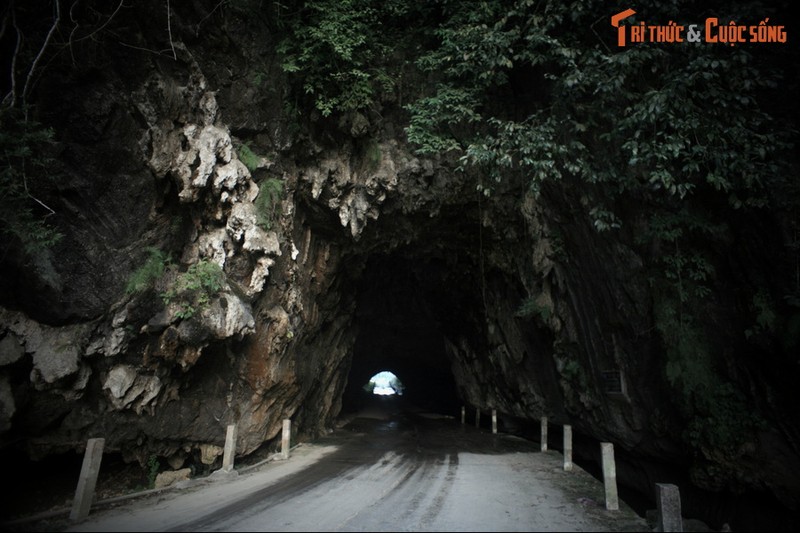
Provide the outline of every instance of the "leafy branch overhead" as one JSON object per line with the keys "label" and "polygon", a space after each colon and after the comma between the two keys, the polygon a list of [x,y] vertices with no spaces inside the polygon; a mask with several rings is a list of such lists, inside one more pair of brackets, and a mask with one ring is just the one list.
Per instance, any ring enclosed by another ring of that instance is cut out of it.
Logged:
{"label": "leafy branch overhead", "polygon": [[3,240],[9,242],[13,239],[21,243],[26,251],[31,252],[53,246],[63,235],[47,222],[47,218],[53,215],[54,211],[37,196],[33,193],[51,178],[48,172],[52,160],[46,155],[54,134],[52,129],[44,127],[32,120],[25,119],[21,110],[13,108],[0,109],[0,196],[4,200],[0,204],[0,231],[3,235]]}
{"label": "leafy branch overhead", "polygon": [[[63,235],[52,224],[57,205],[46,200],[45,193],[49,181],[53,181],[52,161],[45,155],[55,136],[54,130],[36,121],[36,90],[50,68],[57,63],[56,58],[69,56],[73,67],[79,68],[78,51],[92,50],[100,40],[101,34],[111,33],[111,22],[120,18],[123,1],[110,3],[92,2],[65,2],[58,0],[52,2],[12,1],[0,9],[0,44],[3,60],[0,70],[0,165],[0,195],[4,200],[0,210],[0,231],[8,242],[19,242],[27,253],[32,253],[53,246]],[[169,18],[169,1],[165,8]]]}
{"label": "leafy branch overhead", "polygon": [[[543,185],[563,180],[578,181],[591,193],[598,230],[621,227],[613,204],[632,195],[666,206],[693,195],[718,194],[734,209],[765,207],[776,188],[786,187],[786,158],[796,134],[792,124],[770,110],[765,95],[777,93],[783,72],[770,61],[762,61],[763,48],[699,46],[676,49],[647,45],[616,48],[610,26],[606,36],[595,27],[602,8],[588,1],[567,4],[526,0],[476,2],[441,1],[431,4],[397,0],[391,2],[323,0],[288,4],[282,28],[285,37],[280,46],[285,71],[295,78],[324,116],[371,108],[380,92],[401,83],[405,66],[412,64],[427,78],[404,108],[410,114],[405,134],[423,156],[452,151],[461,155],[463,165],[483,168],[488,180],[478,186],[489,196],[494,181],[523,178],[532,192],[538,193]],[[647,6],[647,20],[671,20],[677,7],[671,4]],[[753,7],[742,7],[737,11],[721,11],[716,15],[742,19],[769,16]],[[501,104],[511,98],[514,109]]]}
{"label": "leafy branch overhead", "polygon": [[319,0],[311,2],[289,2],[281,25],[285,36],[277,48],[283,59],[282,66],[284,71],[295,76],[301,86],[301,92],[310,97],[317,110],[324,116],[351,111],[367,109],[395,90],[396,76],[392,69],[390,60],[393,50],[397,46],[401,28],[408,22],[407,16],[413,9],[413,3],[403,0]]}
{"label": "leafy branch overhead", "polygon": [[[463,163],[483,167],[492,178],[524,175],[535,193],[543,184],[567,178],[580,181],[595,190],[596,202],[612,204],[626,194],[643,194],[655,201],[669,202],[695,193],[718,192],[735,208],[765,206],[770,183],[782,177],[781,156],[791,149],[792,126],[764,110],[762,96],[778,88],[781,72],[759,63],[754,51],[745,48],[685,47],[678,52],[648,45],[611,49],[591,31],[597,8],[587,3],[564,5],[518,1],[508,11],[495,2],[482,2],[483,10],[465,4],[437,29],[440,45],[416,60],[421,69],[441,74],[438,88],[432,95],[407,106],[412,114],[408,134],[423,154],[443,148],[460,149]],[[495,104],[495,99],[504,94],[518,95],[514,114]],[[648,18],[657,19],[666,8],[648,7]],[[471,131],[451,126],[473,124]]]}

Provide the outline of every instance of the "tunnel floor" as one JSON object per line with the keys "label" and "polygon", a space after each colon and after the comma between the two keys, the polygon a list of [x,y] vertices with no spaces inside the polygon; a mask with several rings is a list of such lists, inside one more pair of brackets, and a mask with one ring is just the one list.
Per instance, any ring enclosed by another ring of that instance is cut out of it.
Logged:
{"label": "tunnel floor", "polygon": [[603,485],[579,468],[565,473],[559,452],[540,452],[535,443],[508,434],[496,434],[419,410],[398,398],[378,398],[360,415],[328,435],[295,450],[287,461],[275,461],[220,482],[186,491],[176,490],[129,500],[117,506],[99,506],[79,528],[86,531],[159,530],[163,531],[210,530],[216,531],[269,530],[298,531],[507,531],[645,531],[645,521],[622,504],[620,512],[608,513],[602,505]]}

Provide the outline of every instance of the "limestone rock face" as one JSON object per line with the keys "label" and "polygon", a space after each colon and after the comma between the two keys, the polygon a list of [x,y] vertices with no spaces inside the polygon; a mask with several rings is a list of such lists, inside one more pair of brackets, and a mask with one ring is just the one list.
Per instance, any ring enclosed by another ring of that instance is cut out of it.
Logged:
{"label": "limestone rock face", "polygon": [[219,298],[201,312],[201,322],[217,339],[225,339],[231,337],[248,335],[254,331],[255,322],[251,312],[250,306],[232,294],[221,294]]}
{"label": "limestone rock face", "polygon": [[0,366],[5,366],[14,363],[23,357],[25,352],[24,349],[17,339],[16,335],[12,334],[9,334],[0,341]]}
{"label": "limestone rock face", "polygon": [[0,367],[12,366],[19,363],[26,353],[31,359],[30,381],[40,390],[58,391],[64,394],[80,392],[86,384],[86,379],[75,379],[69,383],[69,379],[82,374],[81,357],[92,330],[92,324],[84,324],[62,327],[53,327],[41,324],[20,313],[0,308],[0,319],[5,335],[0,345]]}
{"label": "limestone rock face", "polygon": [[138,374],[135,368],[129,365],[120,365],[115,367],[109,372],[103,387],[108,393],[112,406],[118,410],[131,407],[140,415],[142,408],[157,396],[161,388],[161,384],[158,376],[143,376]]}

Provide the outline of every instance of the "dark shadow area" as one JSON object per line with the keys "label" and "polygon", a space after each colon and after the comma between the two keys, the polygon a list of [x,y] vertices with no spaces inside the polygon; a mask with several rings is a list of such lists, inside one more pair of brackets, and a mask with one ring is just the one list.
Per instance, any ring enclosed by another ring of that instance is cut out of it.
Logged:
{"label": "dark shadow area", "polygon": [[7,448],[4,452],[4,502],[1,507],[0,522],[28,515],[53,507],[71,505],[71,499],[65,501],[58,496],[73,493],[77,485],[82,463],[82,456],[72,452],[48,457],[39,461],[32,461],[24,453]]}
{"label": "dark shadow area", "polygon": [[[343,395],[343,414],[354,413],[363,408],[373,395],[363,388],[377,372],[384,370],[394,373],[404,385],[403,398],[406,403],[428,411],[455,416],[460,404],[450,362],[445,350],[445,336],[442,317],[447,315],[451,319],[460,312],[449,300],[441,298],[430,290],[433,286],[439,288],[446,283],[437,267],[408,260],[398,256],[380,256],[369,261],[358,286],[356,321],[358,331],[347,386]],[[461,288],[454,288],[456,294]]]}
{"label": "dark shadow area", "polygon": [[[699,488],[692,483],[689,469],[674,464],[660,463],[638,457],[615,445],[614,453],[619,496],[642,517],[651,515],[656,508],[655,483],[673,484],[678,487],[681,499],[681,509],[684,520],[700,521],[714,531],[724,531],[726,526],[732,531],[797,531],[800,524],[800,512],[790,510],[779,504],[770,494],[751,491],[736,493],[729,491],[716,492]],[[603,482],[602,460],[599,442],[587,436],[573,434],[573,461],[599,481]],[[639,488],[625,484],[624,480],[635,480],[644,477],[651,479],[650,487],[652,492],[646,493]],[[563,450],[562,444],[558,441],[551,449]],[[556,430],[556,437],[560,438],[562,428],[550,428]]]}
{"label": "dark shadow area", "polygon": [[[83,453],[72,452],[54,455],[35,462],[22,452],[15,450],[4,450],[5,462],[3,480],[5,485],[4,500],[0,513],[0,523],[56,509],[71,509],[83,462]],[[146,471],[136,463],[126,463],[118,453],[111,452],[103,454],[95,491],[95,501],[148,489],[151,482]]]}
{"label": "dark shadow area", "polygon": [[[684,467],[671,463],[662,463],[639,457],[619,446],[614,447],[614,458],[619,498],[627,504],[640,516],[654,519],[656,506],[655,483],[675,484],[679,489],[681,498],[681,509],[684,520],[701,521],[713,531],[722,531],[726,524],[733,531],[796,531],[800,521],[800,513],[792,511],[780,505],[768,494],[751,491],[736,494],[729,491],[715,492],[698,488],[692,483],[688,465]],[[573,427],[573,462],[600,482],[604,480],[600,441],[578,432]],[[540,422],[514,419],[513,423],[504,426],[511,433],[541,444]],[[547,441],[548,449],[563,453],[563,426],[552,424],[548,428]],[[639,481],[647,479],[646,487],[629,485],[626,481]],[[695,521],[686,527],[699,527]]]}

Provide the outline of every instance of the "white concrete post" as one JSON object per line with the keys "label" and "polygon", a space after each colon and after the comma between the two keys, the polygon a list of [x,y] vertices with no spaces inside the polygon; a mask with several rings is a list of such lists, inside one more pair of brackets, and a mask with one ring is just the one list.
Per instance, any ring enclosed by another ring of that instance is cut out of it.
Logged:
{"label": "white concrete post", "polygon": [[547,446],[548,432],[548,418],[545,416],[541,418],[541,450],[541,451],[546,452],[548,448]]}
{"label": "white concrete post", "polygon": [[605,492],[606,510],[619,510],[619,504],[616,480],[616,469],[615,464],[613,443],[601,442],[602,464]]}
{"label": "white concrete post", "polygon": [[464,425],[465,423],[466,410],[465,406],[462,406],[461,411],[461,424]]}
{"label": "white concrete post", "polygon": [[480,426],[480,408],[476,406],[475,423],[476,428],[479,428]]}
{"label": "white concrete post", "polygon": [[565,471],[571,471],[573,467],[572,458],[572,430],[571,425],[565,425],[563,429],[563,445],[564,467],[563,465]]}
{"label": "white concrete post", "polygon": [[283,421],[282,439],[281,450],[283,460],[289,458],[290,439],[291,431],[291,422],[288,418]]}
{"label": "white concrete post", "polygon": [[88,516],[94,496],[94,492],[102,458],[104,443],[104,438],[94,438],[88,440],[77,487],[70,516],[70,520],[82,520]]}
{"label": "white concrete post", "polygon": [[683,527],[681,505],[679,490],[677,485],[656,483],[656,499],[658,514],[657,530],[664,532],[683,532]]}
{"label": "white concrete post", "polygon": [[234,460],[236,448],[237,436],[237,424],[232,424],[227,426],[226,440],[224,449],[222,470],[225,472],[231,472],[234,467]]}
{"label": "white concrete post", "polygon": [[492,433],[495,434],[497,433],[497,414],[496,409],[492,409]]}

